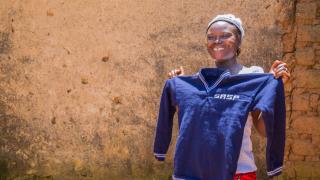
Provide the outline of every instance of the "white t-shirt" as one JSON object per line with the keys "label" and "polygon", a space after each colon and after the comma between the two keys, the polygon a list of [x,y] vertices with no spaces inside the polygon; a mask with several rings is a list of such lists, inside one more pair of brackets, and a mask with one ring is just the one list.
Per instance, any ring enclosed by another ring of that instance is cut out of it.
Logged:
{"label": "white t-shirt", "polygon": [[[253,123],[252,117],[250,114],[245,125],[241,148],[239,157],[237,165],[237,169],[236,173],[244,173],[253,172],[257,170],[255,163],[253,154],[252,149],[251,132],[252,125]],[[255,66],[247,67],[243,66],[243,67],[239,73],[239,74],[258,73],[264,73],[264,71],[261,67]]]}

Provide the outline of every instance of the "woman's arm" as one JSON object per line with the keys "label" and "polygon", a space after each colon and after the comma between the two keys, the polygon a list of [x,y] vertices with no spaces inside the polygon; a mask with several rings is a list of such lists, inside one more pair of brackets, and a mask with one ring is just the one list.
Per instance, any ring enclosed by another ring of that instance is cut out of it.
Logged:
{"label": "woman's arm", "polygon": [[252,111],[251,114],[253,121],[253,123],[255,127],[258,132],[262,137],[266,137],[266,133],[265,128],[264,121],[261,115],[261,111],[259,110],[254,110],[256,111]]}
{"label": "woman's arm", "polygon": [[[290,72],[288,69],[287,64],[279,60],[275,60],[277,61],[274,61],[269,72],[271,73],[277,78],[281,77],[283,81],[283,83],[287,83],[289,81],[291,74],[290,76]],[[265,128],[264,121],[261,115],[261,111],[259,110],[257,110],[250,113],[253,119],[253,123],[258,132],[261,136],[266,137],[266,133]]]}

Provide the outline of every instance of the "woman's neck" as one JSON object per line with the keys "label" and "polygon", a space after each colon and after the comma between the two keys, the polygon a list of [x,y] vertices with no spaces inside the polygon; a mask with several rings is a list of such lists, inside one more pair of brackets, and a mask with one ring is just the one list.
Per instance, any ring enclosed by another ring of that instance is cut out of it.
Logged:
{"label": "woman's neck", "polygon": [[234,57],[233,59],[221,61],[216,61],[215,63],[217,68],[225,69],[229,70],[231,74],[238,74],[240,70],[241,70],[243,66],[237,62],[237,61]]}
{"label": "woman's neck", "polygon": [[233,59],[220,61],[215,61],[215,64],[217,68],[220,68],[229,70],[231,74],[238,74],[240,70],[241,70],[243,66],[237,63],[237,61],[234,57]]}

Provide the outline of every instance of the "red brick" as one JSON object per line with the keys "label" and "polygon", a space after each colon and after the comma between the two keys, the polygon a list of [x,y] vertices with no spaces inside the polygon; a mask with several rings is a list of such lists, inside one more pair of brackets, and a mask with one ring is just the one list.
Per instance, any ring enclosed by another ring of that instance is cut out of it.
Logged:
{"label": "red brick", "polygon": [[296,54],[292,53],[285,53],[282,59],[282,61],[286,62],[287,64],[290,63],[295,60],[295,56],[294,55]]}
{"label": "red brick", "polygon": [[296,34],[295,32],[293,33],[288,33],[284,35],[282,40],[283,46],[283,52],[293,52],[295,47],[295,40]]}
{"label": "red brick", "polygon": [[300,136],[300,139],[306,142],[311,143],[312,141],[312,135],[310,134],[303,134],[303,132]]}
{"label": "red brick", "polygon": [[319,50],[320,50],[320,43],[313,43],[313,45],[314,49]]}
{"label": "red brick", "polygon": [[313,70],[302,69],[295,71],[294,77],[295,79],[294,84],[296,87],[309,88],[320,88],[320,81],[319,79],[320,75],[320,71],[318,70]]}
{"label": "red brick", "polygon": [[[286,103],[286,110],[289,111],[291,110],[291,97],[289,97],[285,99]],[[288,117],[288,116],[287,115],[287,117]]]}
{"label": "red brick", "polygon": [[300,179],[304,177],[312,177],[313,166],[312,165],[314,164],[307,162],[295,162],[294,168],[296,173],[296,177],[297,175],[298,179]]}
{"label": "red brick", "polygon": [[298,3],[296,7],[296,18],[297,20],[302,19],[312,19],[316,18],[317,10],[317,4],[315,3]]}
{"label": "red brick", "polygon": [[313,69],[318,70],[320,70],[320,64],[317,64],[313,66]]}
{"label": "red brick", "polygon": [[320,136],[316,135],[313,135],[312,138],[312,143],[320,148]]}
{"label": "red brick", "polygon": [[312,42],[302,41],[297,41],[295,45],[295,48],[298,49],[309,47],[312,47],[313,43]]}
{"label": "red brick", "polygon": [[317,25],[319,25],[320,23],[320,19],[313,19],[313,20],[312,24]]}
{"label": "red brick", "polygon": [[300,89],[298,90],[294,90],[292,96],[293,100],[292,98],[292,109],[295,110],[304,111],[308,111],[309,109],[309,94],[304,92]]}
{"label": "red brick", "polygon": [[[291,92],[293,88],[292,83],[293,82],[289,81],[285,84],[285,93],[287,94]],[[290,102],[290,103],[292,102],[288,101],[286,102]],[[287,109],[287,110],[291,110],[289,109],[291,108]]]}
{"label": "red brick", "polygon": [[[317,116],[318,114],[316,111],[316,110],[310,108],[309,112],[308,110],[306,114],[308,116]],[[312,112],[312,110],[313,110],[313,111]]]}
{"label": "red brick", "polygon": [[311,25],[316,24],[314,19],[297,19],[296,22],[297,25]]}
{"label": "red brick", "polygon": [[[284,175],[284,179],[282,180],[286,180],[290,178],[294,178],[295,177],[295,173],[294,166],[289,164],[289,162],[286,162],[284,168],[283,172],[282,173],[283,177]],[[277,178],[274,180],[278,180]]]}
{"label": "red brick", "polygon": [[289,142],[289,137],[290,139],[294,139],[292,140],[290,142],[294,142],[293,141],[295,139],[299,137],[298,133],[294,130],[292,128],[286,131],[286,137],[288,140],[288,144]]}
{"label": "red brick", "polygon": [[314,162],[319,161],[319,159],[318,155],[313,155],[315,156],[305,156],[305,161],[309,161],[307,162],[312,161],[316,161]]}
{"label": "red brick", "polygon": [[302,155],[297,155],[293,153],[290,153],[289,156],[289,160],[292,161],[303,161],[304,160],[304,156]]}
{"label": "red brick", "polygon": [[316,0],[298,0],[298,3],[312,3],[318,1]]}
{"label": "red brick", "polygon": [[312,176],[314,179],[318,178],[316,179],[320,179],[320,162],[319,161],[313,164],[313,169]]}
{"label": "red brick", "polygon": [[308,92],[311,94],[319,94],[320,90],[320,89],[308,89]]}
{"label": "red brick", "polygon": [[319,42],[320,40],[320,35],[319,37],[320,31],[320,25],[300,25],[302,26],[298,26],[297,35],[297,41],[302,41]]}
{"label": "red brick", "polygon": [[319,98],[319,94],[311,94],[310,97],[310,107],[314,109],[316,109],[318,105]]}
{"label": "red brick", "polygon": [[[302,133],[312,134],[314,136],[316,135],[320,135],[320,121],[319,116],[313,116],[309,117],[303,116],[299,116],[301,117],[297,117],[292,120],[291,128],[295,130],[295,132]],[[307,142],[307,140],[303,140],[306,142]]]}
{"label": "red brick", "polygon": [[310,47],[310,48],[297,49],[295,53],[295,56],[297,64],[304,65],[313,65],[315,62],[315,54],[314,49]]}

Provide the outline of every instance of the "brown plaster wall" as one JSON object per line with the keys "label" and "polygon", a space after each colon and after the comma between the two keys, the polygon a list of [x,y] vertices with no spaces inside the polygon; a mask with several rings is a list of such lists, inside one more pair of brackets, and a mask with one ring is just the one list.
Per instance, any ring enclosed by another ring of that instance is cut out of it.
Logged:
{"label": "brown plaster wall", "polygon": [[[315,1],[301,2],[281,0],[252,1],[248,0],[205,1],[163,1],[157,0],[143,1],[139,0],[131,1],[116,0],[102,1],[98,0],[84,1],[78,0],[70,1],[60,0],[54,1],[24,0],[0,0],[0,174],[1,178],[18,179],[169,179],[172,166],[173,144],[168,159],[165,163],[157,163],[152,156],[152,146],[161,90],[168,71],[175,67],[184,66],[187,74],[195,73],[200,67],[214,66],[204,47],[204,32],[211,17],[221,13],[231,12],[242,18],[246,33],[239,61],[246,65],[260,65],[267,71],[273,60],[285,58],[293,70],[293,81],[287,86],[289,142],[286,155],[288,167],[282,178],[311,177],[320,176],[299,174],[300,168],[310,167],[312,172],[319,164],[319,148],[317,144],[319,121],[319,85],[315,82],[319,76],[319,37],[313,33],[319,31],[319,3]],[[259,170],[259,179],[265,179],[264,140],[254,133],[253,137],[256,160]],[[304,122],[298,121],[306,114],[311,117],[307,120],[309,128],[304,127]],[[312,150],[304,150],[304,146],[312,146]],[[307,78],[297,76],[302,71]],[[313,159],[313,164],[309,164],[309,159]]]}

